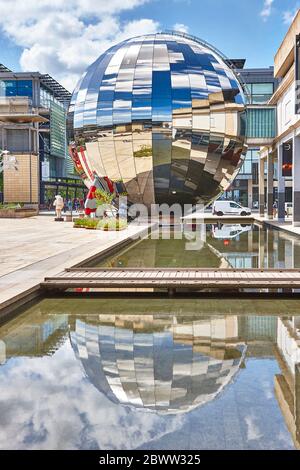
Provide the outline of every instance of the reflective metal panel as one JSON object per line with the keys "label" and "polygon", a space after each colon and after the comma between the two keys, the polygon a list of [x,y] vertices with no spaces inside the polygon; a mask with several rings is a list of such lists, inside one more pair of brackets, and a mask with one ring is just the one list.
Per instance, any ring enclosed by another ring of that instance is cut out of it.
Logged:
{"label": "reflective metal panel", "polygon": [[77,149],[79,157],[85,160],[82,164],[91,183],[94,173],[101,177],[108,177],[113,181],[123,181],[130,201],[148,204],[158,203],[207,204],[221,192],[228,188],[242,163],[245,149],[245,102],[241,86],[235,73],[225,62],[224,58],[212,47],[194,38],[176,33],[159,33],[130,39],[115,46],[99,57],[88,69],[74,91],[70,109],[74,116],[74,136],[73,151]]}
{"label": "reflective metal panel", "polygon": [[70,332],[72,346],[77,357],[80,361],[90,382],[113,402],[136,408],[142,408],[161,414],[174,414],[188,412],[215,399],[237,374],[245,357],[246,346],[237,335],[238,317],[205,317],[201,320],[192,320],[163,315],[155,316],[147,314],[142,316],[132,315],[100,314],[92,324],[76,319],[75,331]]}

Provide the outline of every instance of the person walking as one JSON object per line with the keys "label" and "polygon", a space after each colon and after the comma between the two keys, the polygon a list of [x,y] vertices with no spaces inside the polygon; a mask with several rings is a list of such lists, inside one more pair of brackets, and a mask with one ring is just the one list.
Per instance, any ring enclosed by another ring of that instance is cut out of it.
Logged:
{"label": "person walking", "polygon": [[78,212],[79,206],[79,202],[77,198],[76,197],[74,201],[75,211]]}
{"label": "person walking", "polygon": [[57,221],[61,221],[63,220],[62,216],[62,212],[64,205],[64,201],[62,197],[63,196],[58,195],[55,196],[55,200],[53,204],[53,205],[55,208],[56,212],[56,216],[55,220]]}
{"label": "person walking", "polygon": [[277,216],[277,214],[278,204],[276,199],[273,204],[273,218],[276,218]]}
{"label": "person walking", "polygon": [[72,212],[73,205],[72,200],[73,199],[68,199],[67,205],[69,212]]}

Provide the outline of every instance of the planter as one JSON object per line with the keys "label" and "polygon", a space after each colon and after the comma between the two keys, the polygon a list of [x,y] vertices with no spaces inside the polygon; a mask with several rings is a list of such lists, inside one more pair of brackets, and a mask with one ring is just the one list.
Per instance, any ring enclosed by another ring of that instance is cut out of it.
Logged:
{"label": "planter", "polygon": [[17,209],[10,208],[7,209],[3,208],[5,209],[0,209],[0,218],[23,218],[32,217],[38,215],[38,210],[36,209],[16,208]]}
{"label": "planter", "polygon": [[126,229],[128,227],[122,227],[120,228],[111,229],[107,228],[101,228],[98,230],[107,231],[121,231]]}

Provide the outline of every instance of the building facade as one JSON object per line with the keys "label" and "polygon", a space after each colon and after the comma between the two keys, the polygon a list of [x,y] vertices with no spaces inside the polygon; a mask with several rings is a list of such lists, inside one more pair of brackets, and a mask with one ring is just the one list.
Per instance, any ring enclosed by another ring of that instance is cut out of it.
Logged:
{"label": "building facade", "polygon": [[68,91],[50,76],[36,72],[13,72],[4,66],[0,64],[0,149],[5,152],[3,170],[3,193],[2,198],[5,203],[17,202],[35,204],[44,204],[53,199],[58,192],[65,197],[74,197],[76,190],[78,193],[77,197],[83,197],[83,186],[74,171],[73,163],[68,154],[67,147],[66,117],[71,95]]}
{"label": "building facade", "polygon": [[[279,84],[269,102],[270,107],[276,106],[276,121],[277,132],[272,142],[262,148],[260,154],[260,205],[260,216],[266,215],[271,220],[274,216],[273,205],[277,207],[278,220],[282,221],[291,214],[294,226],[300,226],[300,131],[299,84],[300,72],[299,68],[300,48],[299,36],[300,32],[300,9],[292,23],[275,56],[274,63],[274,75]],[[264,183],[262,175],[267,170],[267,211],[265,215],[264,192]],[[277,171],[277,187],[275,187],[273,176],[274,167]]]}
{"label": "building facade", "polygon": [[[271,143],[276,135],[276,106],[267,105],[277,87],[278,82],[274,75],[274,67],[262,68],[244,68],[245,63],[244,59],[231,61],[236,65],[238,73],[244,83],[247,102],[247,140],[248,148],[244,163],[238,175],[234,181],[229,191],[226,192],[223,197],[227,199],[234,200],[253,209],[258,208],[259,202],[259,155],[260,147]],[[276,167],[274,167],[274,179],[277,179]],[[275,183],[274,187],[278,186]]]}

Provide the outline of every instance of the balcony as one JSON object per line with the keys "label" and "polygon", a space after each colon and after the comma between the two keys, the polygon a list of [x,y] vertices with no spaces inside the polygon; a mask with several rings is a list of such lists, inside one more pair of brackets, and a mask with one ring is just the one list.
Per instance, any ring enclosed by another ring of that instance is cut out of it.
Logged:
{"label": "balcony", "polygon": [[0,97],[0,123],[22,123],[47,122],[48,120],[40,115],[35,108],[32,107],[32,101],[27,97]]}

